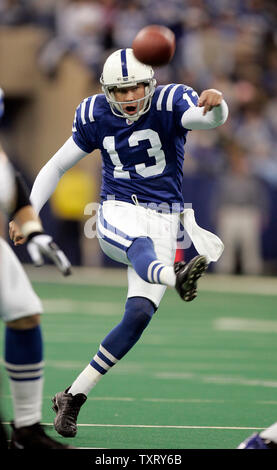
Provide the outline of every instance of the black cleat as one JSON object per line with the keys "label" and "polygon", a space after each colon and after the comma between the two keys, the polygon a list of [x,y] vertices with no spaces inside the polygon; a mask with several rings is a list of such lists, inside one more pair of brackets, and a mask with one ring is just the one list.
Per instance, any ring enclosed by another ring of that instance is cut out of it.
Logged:
{"label": "black cleat", "polygon": [[57,432],[64,437],[75,437],[77,430],[77,420],[78,414],[82,405],[83,405],[87,398],[85,394],[79,393],[73,396],[71,393],[67,393],[68,389],[62,392],[57,393],[52,399],[53,404],[52,408],[57,414],[54,421],[54,426]]}
{"label": "black cleat", "polygon": [[40,423],[36,423],[30,426],[16,428],[12,422],[11,424],[12,428],[12,432],[10,445],[10,449],[72,449],[73,447],[66,445],[62,444],[58,442],[46,435],[42,426]]}
{"label": "black cleat", "polygon": [[176,276],[176,282],[175,287],[180,296],[183,300],[188,302],[193,300],[197,295],[197,280],[204,274],[208,267],[208,264],[205,256],[198,255],[192,259],[189,263],[182,262],[176,262],[174,265],[174,269]]}

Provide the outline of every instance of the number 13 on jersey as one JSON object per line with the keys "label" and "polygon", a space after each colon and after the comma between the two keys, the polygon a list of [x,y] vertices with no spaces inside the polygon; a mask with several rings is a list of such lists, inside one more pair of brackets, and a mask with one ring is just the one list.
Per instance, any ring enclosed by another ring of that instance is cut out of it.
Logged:
{"label": "number 13 on jersey", "polygon": [[[149,157],[154,157],[154,162],[151,166],[147,166],[143,163],[136,164],[134,167],[136,172],[144,178],[161,174],[164,170],[166,163],[165,156],[159,136],[157,132],[151,129],[145,129],[143,130],[134,131],[129,138],[128,141],[129,146],[132,147],[139,145],[140,142],[144,140],[149,140],[151,147],[147,151]],[[119,178],[130,179],[130,172],[123,169],[123,165],[120,159],[120,157],[116,149],[115,136],[106,136],[103,141],[103,146],[107,151],[115,168],[114,169],[114,178]]]}

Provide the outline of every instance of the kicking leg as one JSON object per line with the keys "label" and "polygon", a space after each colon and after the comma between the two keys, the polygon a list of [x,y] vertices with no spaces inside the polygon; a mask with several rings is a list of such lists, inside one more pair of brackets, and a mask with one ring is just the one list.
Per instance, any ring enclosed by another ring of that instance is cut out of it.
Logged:
{"label": "kicking leg", "polygon": [[[205,256],[197,256],[187,264],[183,262],[174,263],[174,255],[176,251],[176,242],[179,223],[179,214],[160,214],[154,211],[149,211],[139,206],[122,207],[115,205],[103,205],[99,213],[98,228],[99,242],[103,251],[110,257],[115,260],[132,266],[141,279],[148,283],[167,286],[175,288],[183,300],[190,301],[197,296],[197,280],[207,270],[207,261]],[[135,228],[137,233],[145,233],[145,235],[132,236]]]}
{"label": "kicking leg", "polygon": [[139,276],[146,282],[166,285],[168,286],[175,287],[182,299],[186,301],[192,301],[197,295],[197,281],[204,273],[208,266],[206,258],[199,255],[194,258],[188,263],[182,262],[178,262],[173,266],[166,265],[158,259],[154,247],[153,241],[147,237],[140,237],[135,239],[127,252],[128,259],[131,261],[133,267]]}

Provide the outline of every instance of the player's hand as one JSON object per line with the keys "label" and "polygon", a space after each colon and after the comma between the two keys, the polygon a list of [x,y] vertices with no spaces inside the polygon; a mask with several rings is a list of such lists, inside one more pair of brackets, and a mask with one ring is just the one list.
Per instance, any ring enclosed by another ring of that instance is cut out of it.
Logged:
{"label": "player's hand", "polygon": [[11,221],[9,224],[9,234],[10,238],[13,242],[15,246],[24,244],[26,242],[26,238],[24,237],[15,221]]}
{"label": "player's hand", "polygon": [[43,256],[45,256],[53,261],[57,267],[62,273],[65,277],[66,276],[71,274],[71,265],[68,259],[61,249],[56,245],[51,236],[43,233],[39,233],[28,236],[27,249],[30,256],[35,266],[39,267],[43,265],[44,261]]}
{"label": "player's hand", "polygon": [[203,114],[204,115],[214,107],[220,105],[223,99],[222,93],[219,91],[215,89],[207,89],[202,92],[199,98],[198,105],[200,107],[204,107]]}

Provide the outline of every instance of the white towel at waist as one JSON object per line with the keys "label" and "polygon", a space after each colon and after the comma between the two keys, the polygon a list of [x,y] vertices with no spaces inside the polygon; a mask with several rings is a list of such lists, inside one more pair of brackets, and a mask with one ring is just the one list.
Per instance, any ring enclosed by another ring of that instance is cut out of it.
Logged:
{"label": "white towel at waist", "polygon": [[206,256],[208,262],[217,261],[220,257],[224,249],[224,245],[218,236],[202,228],[196,223],[193,209],[189,208],[184,210],[180,215],[181,221],[193,244],[195,248],[200,255]]}

